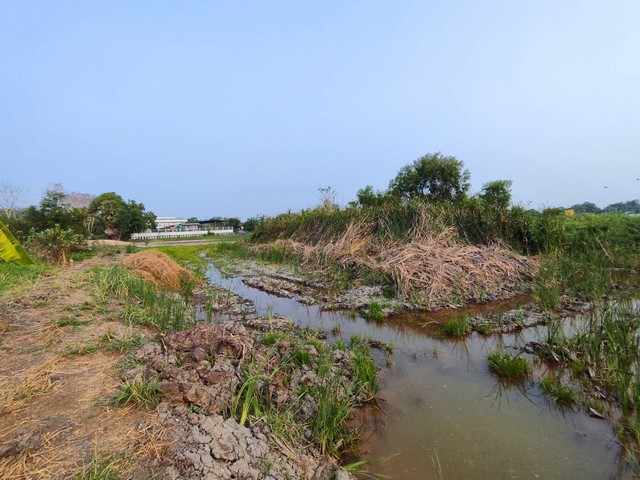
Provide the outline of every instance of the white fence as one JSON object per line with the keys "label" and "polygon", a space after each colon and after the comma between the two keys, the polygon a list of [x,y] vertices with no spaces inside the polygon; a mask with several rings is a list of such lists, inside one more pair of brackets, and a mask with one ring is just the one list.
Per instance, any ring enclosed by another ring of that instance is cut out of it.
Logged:
{"label": "white fence", "polygon": [[131,240],[146,240],[172,238],[181,238],[201,236],[209,234],[216,235],[230,235],[234,233],[233,227],[217,227],[210,230],[177,231],[171,232],[151,232],[135,233],[131,235]]}

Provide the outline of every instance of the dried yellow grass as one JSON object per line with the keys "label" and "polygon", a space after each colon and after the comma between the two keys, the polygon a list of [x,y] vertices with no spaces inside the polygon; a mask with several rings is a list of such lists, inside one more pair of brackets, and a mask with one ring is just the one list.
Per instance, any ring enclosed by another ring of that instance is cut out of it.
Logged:
{"label": "dried yellow grass", "polygon": [[429,217],[418,218],[418,222],[404,240],[376,240],[371,232],[371,226],[363,222],[353,222],[338,238],[326,239],[312,245],[306,243],[297,236],[291,239],[281,240],[252,247],[253,251],[265,253],[274,248],[283,248],[302,259],[303,264],[323,267],[327,263],[335,264],[357,274],[365,268],[381,272],[393,280],[401,297],[417,299],[428,306],[443,306],[443,302],[455,296],[468,301],[477,301],[488,296],[504,298],[509,296],[509,292],[516,293],[521,281],[534,275],[538,267],[534,259],[522,256],[497,243],[486,246],[464,244],[458,240],[451,229],[434,235],[429,227]]}
{"label": "dried yellow grass", "polygon": [[177,292],[181,292],[185,281],[187,282],[200,283],[189,271],[182,267],[165,254],[157,251],[147,250],[126,257],[121,263],[134,274],[144,281],[154,284],[157,288]]}

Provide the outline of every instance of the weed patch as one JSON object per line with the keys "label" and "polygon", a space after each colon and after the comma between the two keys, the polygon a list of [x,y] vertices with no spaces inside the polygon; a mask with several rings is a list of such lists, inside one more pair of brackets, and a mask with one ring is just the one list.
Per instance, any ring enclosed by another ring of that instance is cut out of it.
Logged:
{"label": "weed patch", "polygon": [[502,353],[498,350],[494,350],[489,353],[488,360],[490,370],[496,375],[500,377],[517,379],[529,376],[532,370],[531,366],[526,359],[518,356],[514,356],[508,353]]}

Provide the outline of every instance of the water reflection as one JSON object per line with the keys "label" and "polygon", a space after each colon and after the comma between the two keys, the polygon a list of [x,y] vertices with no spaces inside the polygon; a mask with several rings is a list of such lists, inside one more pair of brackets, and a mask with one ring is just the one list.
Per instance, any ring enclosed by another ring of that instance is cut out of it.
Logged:
{"label": "water reflection", "polygon": [[[622,477],[628,473],[617,460],[621,450],[612,440],[614,436],[608,423],[568,409],[558,408],[544,397],[533,381],[509,382],[498,380],[488,370],[487,353],[494,349],[522,351],[526,343],[546,335],[545,327],[537,327],[510,334],[492,335],[471,334],[459,339],[444,338],[441,327],[453,312],[440,312],[428,314],[404,314],[382,323],[368,322],[364,319],[301,304],[294,299],[278,298],[244,285],[239,278],[224,279],[213,267],[208,273],[213,281],[254,302],[259,316],[270,312],[290,317],[297,325],[323,329],[331,342],[341,337],[347,343],[352,335],[366,336],[382,344],[394,345],[392,355],[378,349],[374,355],[381,368],[381,382],[385,385],[376,402],[365,406],[353,420],[363,438],[356,452],[351,452],[345,459],[373,460],[400,453],[397,457],[367,466],[370,471],[406,480],[436,478],[441,473],[446,479],[545,478],[568,479]],[[470,314],[504,312],[524,306],[531,299],[523,297],[513,301],[470,308]],[[568,320],[567,329],[576,328]],[[339,334],[330,333],[335,327]]]}

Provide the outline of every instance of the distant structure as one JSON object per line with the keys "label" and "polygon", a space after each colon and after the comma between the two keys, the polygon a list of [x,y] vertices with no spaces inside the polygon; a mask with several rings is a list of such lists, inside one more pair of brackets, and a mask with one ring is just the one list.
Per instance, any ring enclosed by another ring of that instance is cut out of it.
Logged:
{"label": "distant structure", "polygon": [[234,233],[233,227],[226,224],[212,224],[211,222],[195,223],[190,223],[184,218],[165,216],[156,217],[156,229],[148,230],[144,232],[131,234],[131,240],[145,240],[169,238],[192,237],[206,235],[229,235]]}
{"label": "distant structure", "polygon": [[156,228],[159,230],[172,231],[171,229],[175,230],[179,225],[187,223],[187,219],[180,218],[176,217],[166,217],[156,217]]}

